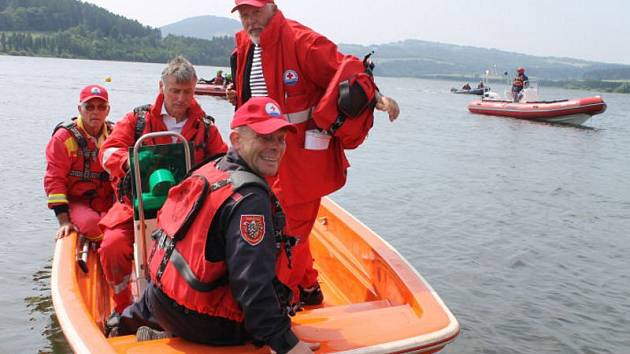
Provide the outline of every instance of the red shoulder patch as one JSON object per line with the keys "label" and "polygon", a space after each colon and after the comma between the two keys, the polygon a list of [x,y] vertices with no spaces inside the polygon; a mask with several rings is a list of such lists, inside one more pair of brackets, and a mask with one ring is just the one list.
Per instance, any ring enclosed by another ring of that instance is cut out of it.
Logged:
{"label": "red shoulder patch", "polygon": [[253,246],[257,245],[263,240],[265,232],[265,221],[263,215],[242,215],[240,221],[240,229],[242,238],[248,243]]}

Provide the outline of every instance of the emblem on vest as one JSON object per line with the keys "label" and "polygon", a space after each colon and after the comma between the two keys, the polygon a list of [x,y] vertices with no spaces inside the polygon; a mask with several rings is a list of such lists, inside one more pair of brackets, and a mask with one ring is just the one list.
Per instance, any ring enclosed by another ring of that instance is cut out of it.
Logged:
{"label": "emblem on vest", "polygon": [[294,86],[299,80],[299,78],[297,72],[293,70],[286,70],[283,75],[283,78],[285,85],[290,86]]}
{"label": "emblem on vest", "polygon": [[242,238],[250,245],[255,246],[259,244],[263,240],[265,232],[265,223],[263,215],[241,215],[240,222],[240,230]]}

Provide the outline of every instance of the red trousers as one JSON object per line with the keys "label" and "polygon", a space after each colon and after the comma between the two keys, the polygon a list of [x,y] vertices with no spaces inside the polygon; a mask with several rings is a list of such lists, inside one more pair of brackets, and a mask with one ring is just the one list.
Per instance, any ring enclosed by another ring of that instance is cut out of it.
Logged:
{"label": "red trousers", "polygon": [[132,296],[129,284],[132,268],[133,253],[134,231],[133,221],[121,223],[112,228],[107,227],[103,227],[104,236],[99,249],[99,256],[104,272],[106,280],[113,289],[114,295],[115,311],[120,314],[126,307],[132,303]]}
{"label": "red trousers", "polygon": [[98,226],[98,224],[102,217],[105,216],[106,212],[100,212],[92,208],[88,200],[78,199],[80,200],[70,200],[69,205],[69,216],[71,221],[78,229],[78,233],[88,238],[89,239],[96,240],[100,239],[101,231]]}
{"label": "red trousers", "polygon": [[284,207],[287,219],[286,234],[291,236],[298,237],[299,241],[293,249],[292,256],[292,267],[287,285],[293,290],[295,294],[300,294],[296,291],[298,285],[304,288],[310,288],[316,284],[318,273],[313,267],[313,257],[310,250],[309,243],[309,235],[315,222],[321,199],[305,203]]}

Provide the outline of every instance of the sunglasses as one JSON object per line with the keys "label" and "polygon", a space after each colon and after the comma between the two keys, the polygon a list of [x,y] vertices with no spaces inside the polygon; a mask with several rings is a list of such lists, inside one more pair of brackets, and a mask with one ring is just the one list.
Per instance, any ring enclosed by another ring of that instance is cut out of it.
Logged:
{"label": "sunglasses", "polygon": [[99,111],[105,111],[108,109],[108,105],[106,104],[101,104],[97,105],[91,104],[84,104],[83,107],[86,110],[90,112],[94,111],[95,109]]}

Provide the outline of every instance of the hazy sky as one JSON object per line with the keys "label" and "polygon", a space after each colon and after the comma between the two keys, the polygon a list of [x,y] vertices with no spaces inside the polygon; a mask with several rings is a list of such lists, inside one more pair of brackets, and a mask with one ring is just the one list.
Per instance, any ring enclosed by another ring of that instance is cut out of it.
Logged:
{"label": "hazy sky", "polygon": [[[630,0],[601,0],[596,2],[583,0],[441,0],[437,1],[413,0],[391,0],[378,2],[373,0],[275,0],[286,16],[313,28],[336,42],[364,44],[378,44],[412,38],[447,43],[499,49],[543,56],[571,57],[606,62],[630,64]],[[212,15],[230,17],[238,19],[237,15],[228,13],[234,4],[233,0],[181,0],[171,1],[141,0],[83,0],[105,8],[114,13],[137,20],[143,24],[158,27],[190,17],[202,15]]]}

